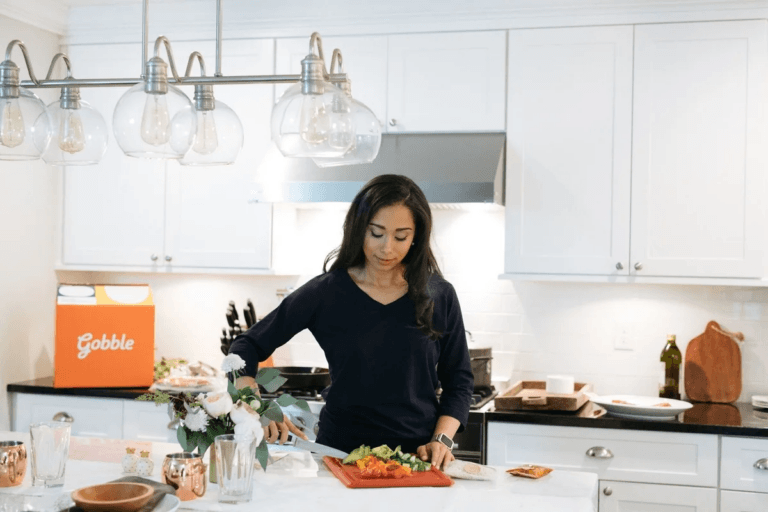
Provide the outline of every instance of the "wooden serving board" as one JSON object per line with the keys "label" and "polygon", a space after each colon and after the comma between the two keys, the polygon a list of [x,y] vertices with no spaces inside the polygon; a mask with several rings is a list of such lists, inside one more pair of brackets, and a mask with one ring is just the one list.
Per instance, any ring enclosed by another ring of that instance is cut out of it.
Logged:
{"label": "wooden serving board", "polygon": [[441,487],[453,485],[453,480],[433,465],[429,471],[418,472],[414,471],[411,476],[400,478],[361,478],[361,471],[356,464],[343,465],[341,459],[324,455],[323,461],[332,473],[348,488],[376,488],[399,487]]}
{"label": "wooden serving board", "polygon": [[546,392],[546,381],[519,381],[512,386],[495,397],[494,401],[496,410],[553,410],[576,411],[584,405],[588,400],[586,393],[592,389],[590,384],[574,383],[574,394],[555,394]]}
{"label": "wooden serving board", "polygon": [[685,393],[690,400],[698,402],[723,403],[733,403],[739,398],[742,388],[741,353],[740,348],[734,338],[744,338],[740,333],[729,333],[714,321],[710,321],[707,325],[704,332],[689,342],[685,351],[684,376]]}

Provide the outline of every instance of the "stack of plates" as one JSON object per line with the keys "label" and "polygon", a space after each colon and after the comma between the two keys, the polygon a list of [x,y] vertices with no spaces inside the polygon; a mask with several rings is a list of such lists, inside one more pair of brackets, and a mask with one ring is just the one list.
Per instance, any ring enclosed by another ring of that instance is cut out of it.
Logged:
{"label": "stack of plates", "polygon": [[756,395],[752,397],[752,403],[753,407],[764,409],[768,409],[768,395]]}

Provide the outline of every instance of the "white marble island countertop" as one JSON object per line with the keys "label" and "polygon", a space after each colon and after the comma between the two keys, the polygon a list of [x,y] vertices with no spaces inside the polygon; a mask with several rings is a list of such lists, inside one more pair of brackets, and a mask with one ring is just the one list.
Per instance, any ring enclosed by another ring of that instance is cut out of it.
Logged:
{"label": "white marble island countertop", "polygon": [[[540,480],[513,477],[504,472],[507,468],[498,467],[495,481],[476,481],[455,479],[454,485],[447,487],[348,489],[327,469],[320,456],[303,451],[281,451],[279,446],[269,448],[275,460],[265,471],[255,470],[253,501],[236,505],[218,504],[218,486],[209,483],[205,497],[180,503],[179,510],[222,511],[257,510],[261,505],[281,510],[348,511],[397,509],[448,511],[468,511],[476,509],[485,511],[598,512],[598,480],[596,474],[556,470]],[[10,488],[0,488],[0,511],[55,509],[54,503],[77,488],[108,482],[124,476],[120,463],[95,460],[104,456],[89,456],[86,447],[100,447],[111,442],[112,453],[116,452],[114,444],[137,445],[127,440],[104,441],[99,439],[73,438],[73,452],[67,463],[64,488],[44,489],[31,486],[30,467],[21,486]],[[166,454],[183,451],[175,444],[142,442],[142,447],[150,446],[155,469],[151,479],[159,481],[163,458]],[[0,432],[0,440],[17,440],[25,442],[29,451],[28,433]],[[18,505],[24,498],[27,507]]]}

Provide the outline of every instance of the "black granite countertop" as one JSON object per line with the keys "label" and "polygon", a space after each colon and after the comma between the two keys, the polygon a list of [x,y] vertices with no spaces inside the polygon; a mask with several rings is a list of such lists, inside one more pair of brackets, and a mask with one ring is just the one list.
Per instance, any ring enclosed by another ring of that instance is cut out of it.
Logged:
{"label": "black granite countertop", "polygon": [[608,413],[599,417],[590,417],[589,411],[586,415],[584,410],[593,404],[589,402],[578,412],[551,411],[502,411],[492,408],[485,413],[486,421],[510,422],[545,425],[669,432],[695,433],[753,437],[768,437],[768,409],[754,409],[751,403],[741,402],[730,404],[716,404],[694,403],[692,408],[678,415],[676,419],[663,421],[653,420],[619,418]]}
{"label": "black granite countertop", "polygon": [[53,388],[53,377],[51,376],[7,385],[7,392],[30,393],[52,395],[109,398],[133,399],[149,391],[148,388]]}

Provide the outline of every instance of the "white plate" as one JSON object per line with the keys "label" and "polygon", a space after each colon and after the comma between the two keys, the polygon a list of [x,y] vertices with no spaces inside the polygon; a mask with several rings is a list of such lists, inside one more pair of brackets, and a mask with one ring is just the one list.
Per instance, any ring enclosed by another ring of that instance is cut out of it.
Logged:
{"label": "white plate", "polygon": [[161,391],[172,392],[196,392],[196,393],[213,391],[215,388],[215,377],[184,376],[179,377],[167,377],[154,382],[151,388],[157,389]]}
{"label": "white plate", "polygon": [[[603,407],[610,413],[620,417],[647,419],[664,420],[675,419],[677,415],[684,411],[693,407],[690,403],[678,400],[655,397],[628,395],[609,395],[605,396],[590,396],[591,401]],[[659,407],[655,404],[668,403],[671,407]],[[616,399],[629,404],[619,403],[615,403]]]}
{"label": "white plate", "polygon": [[153,510],[153,512],[172,512],[176,511],[179,507],[181,502],[179,498],[173,495],[165,494],[162,500],[157,504]]}

